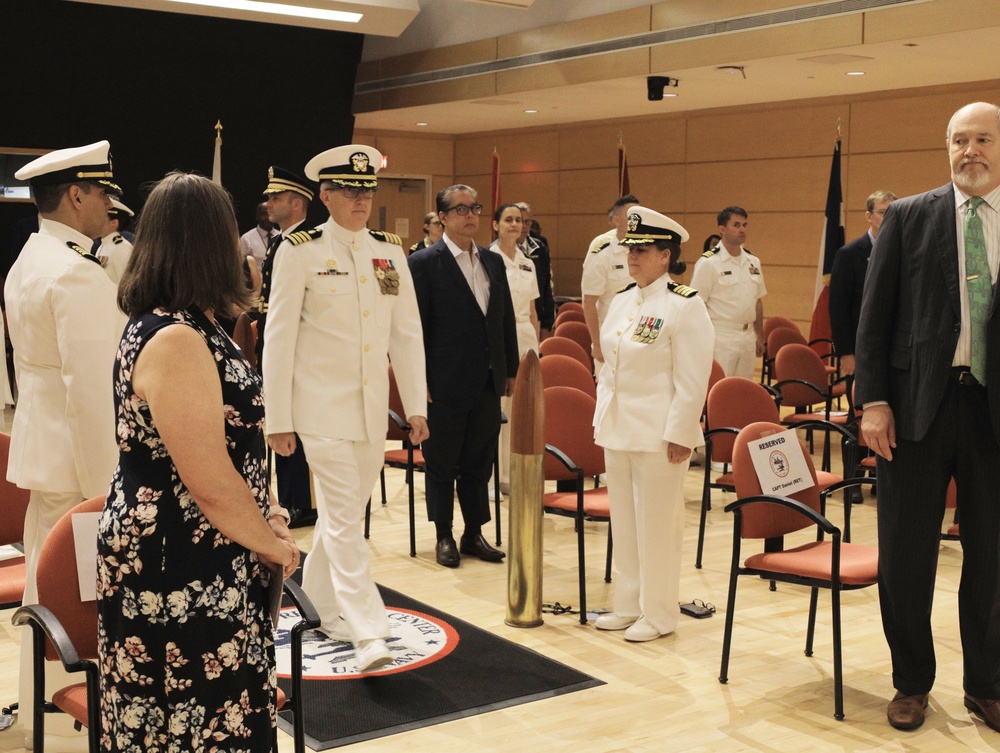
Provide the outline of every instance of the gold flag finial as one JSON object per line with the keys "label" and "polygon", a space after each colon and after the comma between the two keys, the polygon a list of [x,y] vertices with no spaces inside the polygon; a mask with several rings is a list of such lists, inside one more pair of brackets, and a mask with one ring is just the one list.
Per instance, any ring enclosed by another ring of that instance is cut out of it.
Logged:
{"label": "gold flag finial", "polygon": [[837,123],[837,141],[840,142],[842,135],[842,118],[838,116]]}

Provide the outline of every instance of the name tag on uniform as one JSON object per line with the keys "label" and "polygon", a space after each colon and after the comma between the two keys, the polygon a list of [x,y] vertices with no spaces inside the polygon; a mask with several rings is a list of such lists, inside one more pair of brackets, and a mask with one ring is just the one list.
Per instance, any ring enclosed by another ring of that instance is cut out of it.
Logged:
{"label": "name tag on uniform", "polygon": [[328,269],[323,271],[315,273],[318,276],[334,276],[349,275],[349,272],[336,269]]}
{"label": "name tag on uniform", "polygon": [[733,272],[731,270],[727,270],[722,273],[722,276],[728,276],[733,274]]}
{"label": "name tag on uniform", "polygon": [[613,266],[613,269],[620,270],[625,268],[625,266],[621,264],[619,264]]}
{"label": "name tag on uniform", "polygon": [[663,320],[659,318],[649,317],[642,317],[636,327],[632,336],[632,341],[647,344],[652,342],[658,337],[663,325]]}
{"label": "name tag on uniform", "polygon": [[522,264],[517,267],[521,270],[529,272],[533,272],[534,270],[531,266]]}
{"label": "name tag on uniform", "polygon": [[398,295],[400,282],[399,272],[395,269],[393,260],[388,259],[372,259],[373,269],[380,288],[380,292],[384,295]]}

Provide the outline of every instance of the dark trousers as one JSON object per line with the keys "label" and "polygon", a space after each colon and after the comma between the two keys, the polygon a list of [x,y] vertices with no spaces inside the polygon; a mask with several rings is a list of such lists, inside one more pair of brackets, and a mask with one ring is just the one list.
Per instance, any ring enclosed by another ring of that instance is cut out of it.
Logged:
{"label": "dark trousers", "polygon": [[310,486],[310,473],[301,440],[296,437],[296,448],[294,453],[287,457],[274,453],[275,471],[277,479],[278,498],[282,506],[288,509],[308,510],[313,508]]}
{"label": "dark trousers", "polygon": [[894,687],[906,695],[930,692],[935,678],[936,665],[931,626],[931,611],[947,486],[952,475],[956,481],[963,563],[958,602],[964,662],[964,690],[979,698],[1000,698],[1000,606],[998,546],[1000,539],[1000,451],[990,420],[986,388],[962,386],[950,381],[938,412],[926,436],[918,442],[898,440],[892,462],[877,458],[878,498],[879,589],[883,626],[892,657]]}
{"label": "dark trousers", "polygon": [[490,385],[477,396],[466,400],[435,400],[428,404],[428,427],[431,435],[422,445],[425,462],[426,499],[429,519],[439,525],[453,520],[455,487],[466,528],[481,526],[491,519],[487,489],[497,444],[500,424],[500,399]]}

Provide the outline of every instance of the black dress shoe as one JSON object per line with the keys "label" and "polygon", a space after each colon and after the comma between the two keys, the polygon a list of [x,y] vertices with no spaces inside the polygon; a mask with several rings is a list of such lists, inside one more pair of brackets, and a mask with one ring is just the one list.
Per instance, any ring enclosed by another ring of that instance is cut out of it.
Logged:
{"label": "black dress shoe", "polygon": [[300,528],[314,525],[317,521],[318,516],[316,510],[312,509],[288,509],[290,517],[288,528]]}
{"label": "black dress shoe", "polygon": [[979,699],[966,694],[964,700],[966,708],[982,718],[987,725],[994,730],[1000,732],[1000,700],[992,699]]}
{"label": "black dress shoe", "polygon": [[505,553],[491,546],[481,534],[473,537],[462,536],[461,540],[460,553],[475,556],[484,561],[498,563],[502,561],[505,556]]}
{"label": "black dress shoe", "polygon": [[458,567],[460,563],[460,555],[454,538],[449,537],[438,540],[436,546],[436,561],[439,565],[452,568]]}

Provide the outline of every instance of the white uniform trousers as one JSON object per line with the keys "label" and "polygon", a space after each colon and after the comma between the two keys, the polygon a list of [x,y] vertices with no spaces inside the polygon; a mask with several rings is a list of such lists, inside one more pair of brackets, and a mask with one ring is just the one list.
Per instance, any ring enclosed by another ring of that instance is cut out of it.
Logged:
{"label": "white uniform trousers", "polygon": [[[37,604],[36,570],[44,540],[61,517],[84,498],[77,492],[44,492],[32,490],[26,512],[24,531],[24,546],[26,562],[26,585],[23,600],[24,604]],[[24,730],[26,747],[31,747],[33,724],[33,703],[32,640],[31,629],[26,627],[21,630],[19,689],[18,698],[18,725]],[[79,732],[73,729],[72,720],[66,715],[47,715],[45,722],[46,736],[54,735],[60,738],[76,738],[86,746],[86,729]],[[61,663],[56,661],[45,661],[46,690],[50,698],[52,691],[80,681],[80,675],[71,675],[64,671]],[[57,752],[77,747],[66,741],[46,742],[46,750]],[[93,576],[96,582],[96,562]]]}
{"label": "white uniform trousers", "polygon": [[753,327],[746,330],[730,329],[719,324],[715,327],[714,358],[718,361],[726,376],[753,378],[757,358],[756,351],[756,336]]}
{"label": "white uniform trousers", "polygon": [[605,458],[614,545],[615,574],[614,613],[624,616],[644,615],[646,620],[663,635],[676,630],[679,616],[679,588],[684,518],[683,482],[690,463],[670,464],[665,446],[661,452],[631,452],[605,449]]}
{"label": "white uniform trousers", "polygon": [[389,637],[389,627],[384,604],[371,575],[368,548],[363,536],[364,510],[384,462],[384,440],[374,443],[335,439],[305,434],[299,434],[314,478],[318,518],[313,535],[313,547],[306,559],[302,585],[316,608],[323,623],[332,626],[340,615],[346,621],[354,643],[368,639]]}

